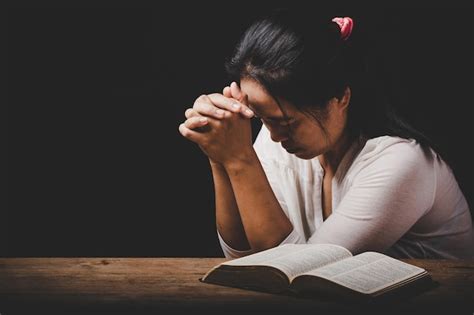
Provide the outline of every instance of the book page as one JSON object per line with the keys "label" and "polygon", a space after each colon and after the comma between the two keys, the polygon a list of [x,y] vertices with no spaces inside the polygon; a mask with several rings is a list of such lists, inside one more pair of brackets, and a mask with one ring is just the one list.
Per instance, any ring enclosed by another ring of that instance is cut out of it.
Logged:
{"label": "book page", "polygon": [[302,249],[302,246],[306,246],[299,244],[285,244],[280,246],[279,246],[263,251],[240,258],[231,260],[227,262],[223,263],[223,265],[240,266],[247,266],[256,265],[267,262],[274,259],[287,255],[292,254]]}
{"label": "book page", "polygon": [[271,266],[279,269],[285,273],[291,279],[300,274],[336,261],[352,256],[348,250],[340,246],[327,244],[286,244],[268,250],[224,263],[226,265],[240,266],[257,265]]}
{"label": "book page", "polygon": [[401,261],[379,253],[373,252],[366,252],[342,261],[339,261],[333,264],[325,266],[317,270],[313,270],[305,274],[313,275],[325,278],[354,290],[367,294],[373,293],[424,272],[424,269],[405,263]]}

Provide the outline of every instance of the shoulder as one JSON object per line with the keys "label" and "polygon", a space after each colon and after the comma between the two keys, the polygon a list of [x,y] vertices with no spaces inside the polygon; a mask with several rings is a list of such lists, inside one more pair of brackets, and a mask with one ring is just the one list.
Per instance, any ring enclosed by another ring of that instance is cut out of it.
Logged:
{"label": "shoulder", "polygon": [[430,149],[424,149],[416,140],[390,136],[382,136],[376,138],[368,139],[355,159],[352,166],[354,172],[359,174],[376,175],[388,175],[396,177],[416,177],[422,173],[428,178],[433,168],[433,162],[436,158],[436,154]]}
{"label": "shoulder", "polygon": [[435,155],[433,151],[429,150],[424,150],[420,144],[416,140],[390,136],[383,136],[375,138],[367,140],[358,157],[359,161],[367,161],[376,160],[381,158],[390,160],[391,159],[401,162],[423,162],[432,159]]}

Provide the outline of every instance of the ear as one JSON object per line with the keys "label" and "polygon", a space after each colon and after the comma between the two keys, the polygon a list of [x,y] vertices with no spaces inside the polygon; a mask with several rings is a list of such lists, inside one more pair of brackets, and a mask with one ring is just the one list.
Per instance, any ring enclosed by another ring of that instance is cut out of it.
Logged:
{"label": "ear", "polygon": [[341,99],[337,99],[336,97],[335,104],[335,105],[338,111],[346,111],[349,105],[351,97],[351,91],[350,87],[346,87],[344,91],[344,93]]}

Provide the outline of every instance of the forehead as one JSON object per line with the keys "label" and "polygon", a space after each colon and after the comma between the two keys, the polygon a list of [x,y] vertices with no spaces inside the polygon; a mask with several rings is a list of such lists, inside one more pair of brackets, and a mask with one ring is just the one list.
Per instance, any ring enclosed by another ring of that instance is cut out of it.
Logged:
{"label": "forehead", "polygon": [[[279,106],[274,97],[273,97],[257,82],[253,80],[249,79],[242,79],[240,83],[241,90],[246,94],[247,94],[250,106],[256,113],[258,116],[265,117],[283,118],[284,116]],[[283,101],[279,103],[284,107],[285,112],[288,114],[290,110]]]}

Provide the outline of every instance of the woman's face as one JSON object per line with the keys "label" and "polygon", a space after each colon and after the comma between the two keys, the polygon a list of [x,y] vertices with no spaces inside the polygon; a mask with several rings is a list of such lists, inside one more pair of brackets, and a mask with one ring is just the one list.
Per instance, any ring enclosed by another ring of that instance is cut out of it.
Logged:
{"label": "woman's face", "polygon": [[326,112],[322,115],[320,120],[324,129],[320,126],[316,120],[308,114],[298,110],[292,105],[284,100],[279,100],[281,108],[273,97],[266,92],[262,86],[255,81],[250,79],[243,79],[240,84],[241,90],[248,95],[249,106],[262,121],[270,132],[272,140],[280,143],[287,152],[303,159],[311,159],[332,150],[342,136],[346,121],[346,110],[347,106],[343,106],[344,98],[340,101],[334,97],[329,103],[326,108]]}

